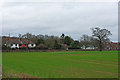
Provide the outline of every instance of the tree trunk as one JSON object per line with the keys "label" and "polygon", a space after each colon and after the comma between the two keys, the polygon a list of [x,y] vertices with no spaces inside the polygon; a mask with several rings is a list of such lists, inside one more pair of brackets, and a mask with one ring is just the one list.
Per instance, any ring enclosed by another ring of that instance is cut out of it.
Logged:
{"label": "tree trunk", "polygon": [[102,51],[102,43],[100,39],[99,46],[99,51]]}

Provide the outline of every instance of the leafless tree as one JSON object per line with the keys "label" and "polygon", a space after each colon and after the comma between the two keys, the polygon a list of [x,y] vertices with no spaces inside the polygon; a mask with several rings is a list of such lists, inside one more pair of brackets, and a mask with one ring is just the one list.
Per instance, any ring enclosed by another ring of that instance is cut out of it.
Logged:
{"label": "leafless tree", "polygon": [[104,48],[105,42],[106,44],[109,40],[108,36],[112,35],[110,31],[106,29],[101,29],[98,27],[94,27],[96,28],[92,28],[92,36],[95,37],[98,42],[99,46],[98,47],[101,52]]}
{"label": "leafless tree", "polygon": [[82,35],[81,40],[80,38],[80,43],[83,48],[83,45],[85,49],[90,46],[91,38],[90,36],[86,35]]}

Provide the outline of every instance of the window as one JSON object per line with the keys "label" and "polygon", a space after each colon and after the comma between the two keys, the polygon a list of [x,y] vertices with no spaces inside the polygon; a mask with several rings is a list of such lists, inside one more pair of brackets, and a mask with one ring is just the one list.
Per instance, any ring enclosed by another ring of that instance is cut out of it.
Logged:
{"label": "window", "polygon": [[14,45],[17,46],[17,44]]}
{"label": "window", "polygon": [[33,46],[33,44],[30,45]]}
{"label": "window", "polygon": [[13,46],[13,44],[10,45]]}

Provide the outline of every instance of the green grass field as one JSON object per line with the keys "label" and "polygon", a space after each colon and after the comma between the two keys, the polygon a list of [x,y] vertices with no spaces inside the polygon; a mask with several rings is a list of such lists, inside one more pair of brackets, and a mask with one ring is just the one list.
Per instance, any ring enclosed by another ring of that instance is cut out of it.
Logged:
{"label": "green grass field", "polygon": [[14,78],[20,78],[24,77],[33,78],[117,78],[118,76],[118,51],[101,51],[103,52],[95,51],[73,51],[69,52],[28,52],[30,53],[24,52],[7,52],[2,54],[2,58],[3,74],[3,78],[9,77]]}
{"label": "green grass field", "polygon": [[2,53],[0,51],[0,65],[2,65]]}

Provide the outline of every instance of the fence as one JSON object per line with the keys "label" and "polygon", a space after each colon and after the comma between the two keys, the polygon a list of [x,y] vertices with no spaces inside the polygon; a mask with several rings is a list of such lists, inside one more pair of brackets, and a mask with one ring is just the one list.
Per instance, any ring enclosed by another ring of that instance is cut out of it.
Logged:
{"label": "fence", "polygon": [[[67,49],[69,50],[61,49],[17,49],[13,50],[9,49],[11,50],[2,50],[2,52],[53,52],[66,51],[100,51],[97,49]],[[103,50],[106,51],[111,51],[109,50]],[[114,50],[116,50],[115,48]]]}

